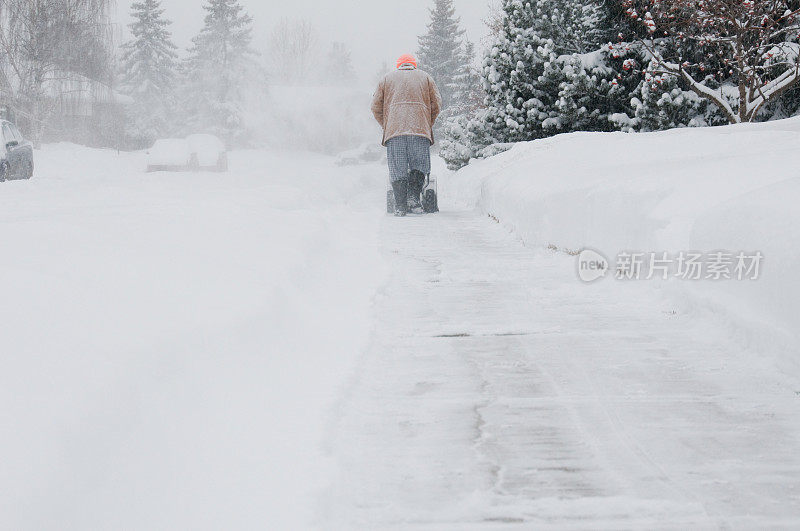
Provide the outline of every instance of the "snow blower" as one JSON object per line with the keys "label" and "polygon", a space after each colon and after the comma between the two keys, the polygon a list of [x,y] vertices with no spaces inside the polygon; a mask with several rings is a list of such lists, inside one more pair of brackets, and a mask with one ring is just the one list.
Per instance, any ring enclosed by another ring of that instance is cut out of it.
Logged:
{"label": "snow blower", "polygon": [[[431,174],[426,174],[422,195],[422,208],[425,213],[434,213],[439,212],[438,203],[438,191],[436,179],[431,176]],[[390,184],[389,188],[387,191],[387,199],[386,203],[387,209],[387,213],[393,214],[395,210],[395,200],[393,191]]]}

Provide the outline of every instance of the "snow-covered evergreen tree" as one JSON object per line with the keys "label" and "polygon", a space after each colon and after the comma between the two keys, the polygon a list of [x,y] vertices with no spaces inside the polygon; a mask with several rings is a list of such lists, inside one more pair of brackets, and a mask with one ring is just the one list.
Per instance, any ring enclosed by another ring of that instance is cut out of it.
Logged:
{"label": "snow-covered evergreen tree", "polygon": [[255,59],[256,53],[251,47],[252,35],[252,19],[244,11],[238,0],[208,0],[203,7],[207,12],[203,29],[195,38],[185,68],[186,81],[184,102],[188,129],[195,132],[200,131],[212,132],[220,136],[230,143],[242,140],[245,133],[243,110],[244,92],[252,76],[258,69]]}
{"label": "snow-covered evergreen tree", "polygon": [[430,74],[436,82],[441,94],[444,109],[451,105],[458,90],[458,79],[465,71],[468,65],[465,61],[464,45],[462,39],[465,32],[460,26],[460,18],[457,17],[453,0],[434,0],[434,6],[430,11],[431,18],[427,28],[427,32],[419,38],[418,60],[421,68]]}
{"label": "snow-covered evergreen tree", "polygon": [[502,30],[487,58],[485,74],[490,100],[489,104],[509,126],[505,141],[527,140],[568,131],[608,131],[615,127],[610,117],[630,108],[630,97],[620,86],[622,61],[617,53],[606,46],[611,16],[607,2],[600,0],[504,0]]}
{"label": "snow-covered evergreen tree", "polygon": [[[706,1],[701,14],[692,3],[601,0],[503,0],[492,20],[491,44],[486,54],[482,74],[487,106],[467,119],[460,115],[446,123],[442,154],[451,167],[461,167],[470,159],[490,155],[510,142],[524,141],[570,131],[649,131],[676,127],[717,125],[732,121],[761,120],[792,115],[800,109],[800,97],[789,89],[799,83],[796,29],[799,25],[800,3]],[[741,50],[748,53],[744,69],[759,75],[743,76],[731,62],[730,34],[741,35]],[[726,14],[729,6],[741,19],[752,21],[741,28]],[[771,84],[761,79],[773,77]]]}
{"label": "snow-covered evergreen tree", "polygon": [[[620,129],[628,132],[651,131],[690,126],[722,125],[728,122],[724,112],[708,100],[701,98],[687,87],[675,76],[665,75],[646,47],[635,41],[628,43],[624,42],[611,46],[611,56],[623,58],[621,70],[618,66],[616,70],[623,73],[619,80],[621,86],[625,86],[630,95],[630,109],[623,111],[630,119],[619,121]],[[692,41],[682,41],[668,38],[658,40],[657,47],[659,53],[663,55],[679,54],[691,62],[704,62],[712,70],[718,70],[723,64],[717,57],[710,57]],[[707,76],[706,83],[715,89],[719,89],[719,82],[711,76]],[[630,35],[636,29],[630,26],[622,30]],[[621,21],[631,20],[627,16]]]}
{"label": "snow-covered evergreen tree", "polygon": [[609,38],[609,13],[606,8],[606,0],[537,0],[530,2],[533,13],[534,29],[539,36],[553,41],[556,53],[560,55],[565,54],[582,54],[598,50]]}
{"label": "snow-covered evergreen tree", "polygon": [[631,95],[639,85],[640,81],[636,67],[641,63],[640,50],[626,43],[615,45],[606,45],[599,49],[588,53],[565,55],[558,57],[554,76],[560,80],[556,109],[558,118],[550,123],[546,130],[550,134],[574,131],[610,131],[631,126]]}
{"label": "snow-covered evergreen tree", "polygon": [[656,74],[646,73],[645,77],[638,89],[638,94],[632,100],[636,122],[636,131],[653,131],[683,127],[699,127],[713,125],[722,125],[726,123],[725,116],[707,100],[701,98],[692,91],[682,89],[676,77],[664,74]]}
{"label": "snow-covered evergreen tree", "polygon": [[[630,91],[638,82],[624,79],[620,73],[625,60],[615,47],[600,49],[607,31],[603,25],[610,18],[604,2],[588,0],[503,0],[492,44],[485,57],[482,71],[486,110],[466,123],[461,122],[447,129],[450,151],[445,157],[454,166],[463,164],[465,157],[493,152],[485,142],[504,144],[534,139],[574,130],[609,131],[619,127],[612,117],[628,117],[623,121],[630,124]],[[477,140],[485,143],[466,146],[462,143]]]}
{"label": "snow-covered evergreen tree", "polygon": [[558,91],[557,85],[542,84],[540,80],[548,67],[557,59],[553,42],[539,36],[535,27],[538,14],[531,2],[523,2],[519,0],[504,0],[501,8],[503,12],[502,27],[484,61],[483,74],[484,89],[487,93],[486,104],[489,109],[486,125],[496,133],[492,136],[501,138],[503,142],[514,142],[534,139],[542,136],[542,125],[548,118],[556,118],[553,110]]}
{"label": "snow-covered evergreen tree", "polygon": [[475,155],[472,151],[472,146],[479,145],[486,145],[488,139],[479,137],[482,133],[481,128],[475,127],[472,123],[478,123],[479,116],[485,115],[484,93],[479,69],[475,66],[475,48],[473,43],[467,40],[463,49],[465,69],[455,78],[455,88],[453,102],[450,107],[445,110],[440,118],[440,154],[445,160],[451,169],[458,169],[468,163]]}
{"label": "snow-covered evergreen tree", "polygon": [[482,89],[482,83],[479,69],[477,68],[475,46],[473,42],[465,39],[463,47],[461,60],[462,70],[454,77],[453,106],[455,110],[454,114],[463,114],[475,110],[483,105],[484,93]]}
{"label": "snow-covered evergreen tree", "polygon": [[444,125],[441,154],[450,168],[456,169],[468,163],[470,159],[478,157],[481,151],[496,143],[508,143],[528,140],[542,136],[542,123],[551,116],[546,109],[552,106],[557,90],[553,86],[546,90],[539,83],[547,65],[556,60],[552,42],[540,38],[534,30],[535,14],[530,2],[518,0],[503,0],[493,33],[493,41],[485,56],[480,73],[484,98],[484,106],[470,115],[458,115],[446,121]]}
{"label": "snow-covered evergreen tree", "polygon": [[145,145],[166,134],[172,129],[171,120],[173,116],[177,60],[176,47],[172,40],[171,34],[168,28],[171,22],[164,18],[164,11],[159,0],[142,0],[132,4],[131,8],[134,21],[129,25],[132,38],[122,46],[120,91],[132,98],[133,102],[128,109],[128,135],[137,143]]}

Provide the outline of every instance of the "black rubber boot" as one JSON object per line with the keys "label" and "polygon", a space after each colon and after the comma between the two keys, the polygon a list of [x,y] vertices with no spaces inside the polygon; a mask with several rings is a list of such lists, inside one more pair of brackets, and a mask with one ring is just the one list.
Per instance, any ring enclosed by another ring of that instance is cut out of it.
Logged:
{"label": "black rubber boot", "polygon": [[415,213],[422,213],[421,197],[424,186],[425,174],[418,170],[412,170],[409,175],[408,196],[408,206],[409,210]]}
{"label": "black rubber boot", "polygon": [[407,200],[409,184],[407,180],[392,181],[392,187],[394,192],[395,204],[395,216],[401,217],[406,215],[407,211]]}

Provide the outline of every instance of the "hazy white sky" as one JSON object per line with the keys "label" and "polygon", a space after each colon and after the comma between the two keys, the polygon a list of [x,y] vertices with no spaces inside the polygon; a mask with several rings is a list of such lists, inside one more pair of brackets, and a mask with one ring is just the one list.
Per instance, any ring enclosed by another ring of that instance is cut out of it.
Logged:
{"label": "hazy white sky", "polygon": [[[265,53],[271,29],[282,17],[309,19],[315,26],[325,47],[333,40],[344,41],[352,50],[356,68],[364,80],[371,80],[384,60],[391,64],[401,53],[416,52],[418,35],[424,32],[428,19],[428,10],[434,0],[240,0],[254,20],[254,45]],[[172,22],[176,43],[184,49],[202,25],[205,12],[202,8],[203,0],[162,0],[162,4]],[[479,41],[487,34],[483,21],[487,17],[490,0],[455,0],[456,8],[471,40]],[[131,0],[118,0],[117,17],[125,36],[130,19],[129,14]]]}

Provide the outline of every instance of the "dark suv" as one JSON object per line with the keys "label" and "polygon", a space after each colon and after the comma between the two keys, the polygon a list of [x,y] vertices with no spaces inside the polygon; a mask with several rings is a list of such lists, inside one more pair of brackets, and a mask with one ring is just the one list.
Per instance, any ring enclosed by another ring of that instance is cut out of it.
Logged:
{"label": "dark suv", "polygon": [[33,147],[31,143],[23,138],[16,126],[11,122],[4,120],[0,120],[0,128],[2,131],[2,146],[0,146],[0,182],[7,180],[24,179],[30,179],[33,175],[34,170],[33,155]]}

